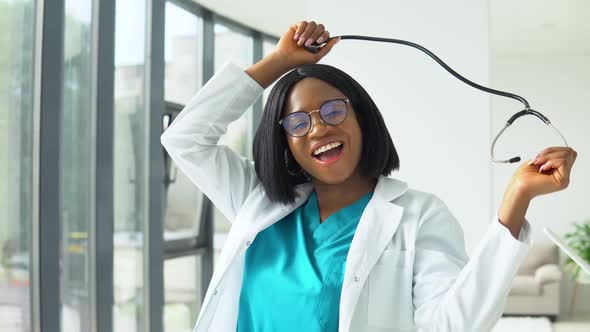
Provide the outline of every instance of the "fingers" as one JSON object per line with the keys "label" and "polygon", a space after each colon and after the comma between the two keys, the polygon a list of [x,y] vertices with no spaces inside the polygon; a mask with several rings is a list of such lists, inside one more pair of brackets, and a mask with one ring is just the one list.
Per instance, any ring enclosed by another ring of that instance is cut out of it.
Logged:
{"label": "fingers", "polygon": [[306,28],[308,23],[306,21],[302,21],[298,23],[297,26],[296,32],[294,36],[294,40],[299,40],[299,39]]}
{"label": "fingers", "polygon": [[543,150],[534,158],[527,164],[532,165],[541,165],[551,159],[556,158],[563,158],[568,157],[572,158],[572,163],[576,159],[577,155],[576,151],[569,147],[553,147],[551,148],[547,148]]}
{"label": "fingers", "polygon": [[317,26],[317,24],[313,21],[311,21],[307,23],[305,28],[301,34],[297,42],[297,45],[302,46],[305,42],[311,35]]}
{"label": "fingers", "polygon": [[528,165],[541,165],[538,171],[539,173],[555,170],[552,174],[560,185],[561,188],[565,188],[569,185],[571,170],[577,157],[577,152],[569,147],[559,147],[555,148],[549,148],[545,149],[539,154],[537,158],[530,161]]}
{"label": "fingers", "polygon": [[331,50],[334,45],[340,41],[340,37],[336,37],[338,38],[334,38],[329,41],[323,46],[321,48],[318,54],[320,58],[325,56]]}
{"label": "fingers", "polygon": [[[309,47],[313,42],[317,40],[318,44],[325,40],[329,38],[329,33],[324,34],[325,30],[325,26],[322,24],[317,24],[313,21],[305,24],[305,28],[300,33],[296,33],[293,40],[297,40],[297,45],[300,46],[304,45]],[[319,40],[317,39],[322,38]],[[303,26],[303,24],[300,25]]]}
{"label": "fingers", "polygon": [[324,31],[317,40],[316,42],[319,44],[320,44],[325,41],[329,39],[330,37],[330,33],[328,31]]}
{"label": "fingers", "polygon": [[331,40],[330,34],[325,28],[324,24],[317,24],[313,21],[302,21],[293,25],[290,28],[294,33],[292,37],[296,42],[298,46],[306,46],[308,47],[315,42],[317,45],[325,43],[315,55],[319,59],[326,55],[331,49],[341,38],[332,38]]}
{"label": "fingers", "polygon": [[324,33],[325,29],[323,25],[321,24],[320,23],[312,33],[310,37],[306,40],[305,44],[306,46],[310,46],[313,42],[317,41],[320,36]]}

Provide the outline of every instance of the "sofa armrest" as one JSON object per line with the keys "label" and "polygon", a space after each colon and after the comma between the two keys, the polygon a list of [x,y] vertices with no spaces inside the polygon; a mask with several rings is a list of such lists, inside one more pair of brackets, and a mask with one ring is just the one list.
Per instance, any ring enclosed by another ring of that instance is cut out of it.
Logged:
{"label": "sofa armrest", "polygon": [[562,278],[562,273],[559,268],[557,264],[545,264],[536,269],[534,277],[539,283],[541,285],[552,282],[559,282]]}

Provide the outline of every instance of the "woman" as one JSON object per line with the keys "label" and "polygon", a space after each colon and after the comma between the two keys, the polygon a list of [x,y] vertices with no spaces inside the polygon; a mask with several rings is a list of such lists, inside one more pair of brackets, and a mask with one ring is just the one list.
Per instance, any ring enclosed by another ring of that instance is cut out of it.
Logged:
{"label": "woman", "polygon": [[[302,44],[326,40],[330,36],[322,24],[303,21],[290,27],[271,54],[245,70],[228,61],[201,89],[162,136],[162,143],[178,166],[233,224],[220,256],[197,320],[195,331],[412,331],[488,331],[500,316],[512,280],[530,244],[530,230],[524,214],[533,197],[567,188],[576,152],[570,148],[553,147],[543,150],[533,163],[525,163],[517,171],[507,187],[502,204],[470,259],[466,256],[462,229],[445,204],[435,195],[408,188],[406,183],[386,176],[399,167],[399,158],[377,107],[363,88],[347,74],[331,66],[316,64],[338,43],[337,39],[330,40],[317,55],[304,50]],[[231,122],[239,118],[270,84],[279,79],[269,96],[253,147],[254,163],[217,143]]]}

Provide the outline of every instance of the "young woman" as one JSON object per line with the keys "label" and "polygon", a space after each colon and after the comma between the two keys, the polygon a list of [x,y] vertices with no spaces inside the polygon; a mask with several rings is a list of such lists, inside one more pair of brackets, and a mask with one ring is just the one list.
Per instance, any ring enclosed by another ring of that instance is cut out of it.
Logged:
{"label": "young woman", "polygon": [[[530,245],[530,227],[525,218],[527,207],[534,197],[566,188],[577,153],[570,148],[553,147],[543,150],[532,164],[524,163],[517,171],[507,187],[502,204],[470,259],[465,251],[462,229],[443,201],[433,194],[408,188],[406,183],[387,176],[401,163],[378,108],[366,92],[352,77],[332,66],[316,63],[334,47],[338,40],[333,38],[316,55],[304,50],[302,44],[327,40],[330,36],[322,24],[303,21],[287,29],[272,53],[245,70],[229,61],[202,87],[163,135],[161,141],[177,165],[233,224],[209,286],[194,331],[416,331],[486,331],[491,329],[501,314],[513,278]],[[239,118],[271,84],[279,78],[270,93],[253,147],[254,163],[217,143],[231,122]]]}

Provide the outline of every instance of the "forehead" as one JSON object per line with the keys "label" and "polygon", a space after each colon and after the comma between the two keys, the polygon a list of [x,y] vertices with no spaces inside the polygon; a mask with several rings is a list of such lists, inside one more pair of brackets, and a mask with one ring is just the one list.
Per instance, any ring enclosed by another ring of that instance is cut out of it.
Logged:
{"label": "forehead", "polygon": [[284,115],[298,111],[310,111],[319,108],[326,100],[338,98],[346,98],[346,96],[339,90],[333,86],[319,79],[308,77],[296,83],[291,90],[289,94],[284,112]]}

